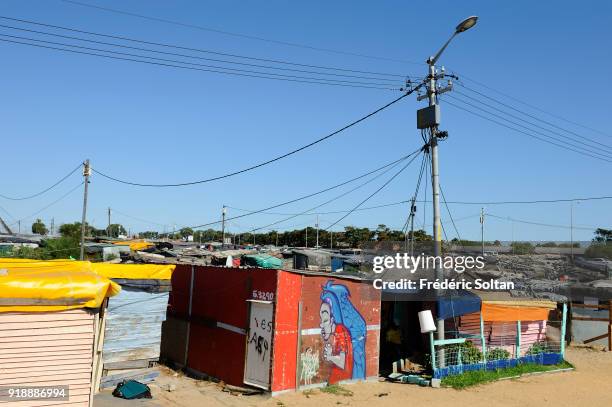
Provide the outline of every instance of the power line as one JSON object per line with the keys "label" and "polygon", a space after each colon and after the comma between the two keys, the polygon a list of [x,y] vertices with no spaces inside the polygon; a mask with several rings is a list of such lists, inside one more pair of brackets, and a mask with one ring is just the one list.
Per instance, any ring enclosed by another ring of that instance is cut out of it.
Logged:
{"label": "power line", "polygon": [[[527,132],[508,125],[475,112],[469,109],[465,108],[453,103],[446,99],[445,102],[452,106],[456,108],[467,112],[471,114],[492,122],[506,128],[510,129],[528,136],[558,147],[584,155],[589,157],[608,162],[612,162],[612,161],[607,159],[603,158],[578,150],[572,148],[565,145],[553,142]],[[507,121],[507,119],[502,119]]]}
{"label": "power line", "polygon": [[419,84],[418,86],[410,90],[403,95],[370,113],[331,133],[312,142],[281,155],[271,159],[249,167],[222,175],[201,180],[181,183],[167,184],[150,184],[138,183],[119,179],[105,174],[93,168],[94,172],[110,180],[128,185],[144,187],[175,187],[199,184],[206,183],[227,178],[259,168],[280,160],[304,150],[332,137],[346,130],[384,110],[410,94],[423,85]]}
{"label": "power line", "polygon": [[414,160],[418,156],[419,155],[415,156],[405,165],[397,172],[390,178],[380,187],[354,207],[347,213],[341,217],[325,229],[323,230],[328,231],[335,225],[340,222],[351,214],[362,205],[370,199],[377,194],[396,178],[399,174],[403,172]]}
{"label": "power line", "polygon": [[567,229],[572,229],[570,228],[582,230],[592,231],[597,229],[597,227],[585,227],[561,225],[550,224],[523,220],[510,217],[504,217],[495,215],[487,212],[487,216],[502,220],[504,220],[521,223],[539,226],[551,227]]}
{"label": "power line", "polygon": [[[406,159],[420,150],[419,149],[410,154],[386,164],[376,169],[338,184],[332,186],[319,191],[312,193],[287,201],[258,210],[249,211],[249,213],[227,218],[226,221],[233,220],[260,213],[264,213],[265,211],[283,206],[306,199],[343,186],[355,181],[366,177],[379,171],[396,164]],[[209,226],[221,223],[221,220],[195,226],[192,226],[193,229]],[[293,213],[288,215],[294,215]]]}
{"label": "power line", "polygon": [[[389,79],[378,77],[317,71],[310,70],[280,67],[269,65],[231,61],[226,59],[210,58],[173,52],[168,52],[147,48],[137,47],[120,44],[94,40],[79,37],[63,35],[55,33],[22,28],[0,24],[0,27],[5,28],[56,37],[115,47],[155,53],[159,54],[176,56],[201,60],[224,63],[228,64],[286,71],[341,77],[364,79],[391,82],[383,86],[391,86],[391,83],[396,83],[401,80],[400,78]],[[72,29],[65,28],[67,31]],[[325,68],[329,70],[334,68]],[[405,75],[402,79],[406,78]]]}
{"label": "power line", "polygon": [[[456,97],[452,95],[447,96],[451,98],[493,116],[512,124],[545,137],[559,142],[572,147],[572,148],[576,148],[589,153],[590,154],[595,154],[606,159],[612,159],[611,153],[605,151],[602,153],[590,146],[584,146],[584,144],[577,144],[565,141],[537,130],[512,120],[483,108],[472,103]],[[521,118],[494,107],[487,105],[492,109],[500,111],[504,114],[517,119],[534,127],[542,127],[534,124]],[[561,137],[568,138],[567,136],[561,135]],[[544,128],[544,130],[551,131],[545,128]],[[575,140],[570,138],[570,140],[576,141]],[[478,102],[483,104],[485,102]],[[583,142],[577,141],[579,143]]]}
{"label": "power line", "polygon": [[17,220],[10,225],[13,226],[24,220],[32,218],[42,212],[61,201],[67,197],[75,191],[85,183],[83,182],[82,182],[71,189],[63,195],[57,199],[30,215]]}
{"label": "power line", "polygon": [[277,224],[282,223],[300,216],[308,214],[312,215],[312,211],[321,207],[329,204],[361,188],[374,181],[391,170],[401,162],[405,160],[411,156],[415,156],[408,162],[407,166],[416,158],[415,154],[417,154],[420,150],[416,150],[407,156],[396,162],[391,166],[379,174],[349,190],[338,195],[326,201],[304,211],[294,215],[288,217],[251,230],[250,232],[254,232],[262,229],[266,229]]}
{"label": "power line", "polygon": [[379,60],[420,65],[418,62],[378,56],[364,54],[307,45],[284,41],[271,39],[250,35],[221,30],[203,26],[181,22],[129,12],[112,8],[99,6],[72,0],[62,0],[63,2],[105,11],[139,18],[159,22],[216,33],[236,37],[265,42],[281,45],[318,51],[356,57]]}
{"label": "power line", "polygon": [[574,125],[591,131],[602,135],[608,137],[612,137],[612,136],[606,133],[588,126],[569,120],[563,116],[552,113],[545,110],[539,107],[521,100],[508,94],[498,90],[490,86],[461,74],[461,77],[467,80],[492,91],[514,101],[537,110],[550,116],[561,120]]}
{"label": "power line", "polygon": [[305,64],[276,59],[261,58],[217,51],[206,49],[189,47],[172,44],[149,41],[124,36],[104,34],[67,27],[43,23],[35,21],[15,18],[0,15],[1,19],[61,30],[94,36],[148,45],[202,53],[240,59],[284,65],[310,68],[323,69],[333,71],[367,74],[390,77],[396,79],[403,79],[407,76],[404,74],[394,74],[360,70],[319,65]]}
{"label": "power line", "polygon": [[[229,75],[250,77],[264,79],[289,81],[293,82],[364,88],[387,90],[398,90],[401,88],[380,87],[389,85],[383,84],[353,81],[299,76],[249,70],[188,62],[121,52],[89,47],[80,46],[64,43],[30,38],[5,34],[0,34],[0,36],[12,38],[16,40],[0,39],[5,42],[31,46],[54,50],[121,60],[135,62],[178,68]],[[78,51],[74,49],[64,48],[60,48],[53,46],[29,43],[17,40],[23,40],[87,50],[87,51]],[[108,53],[112,55],[101,54],[89,51],[94,51]],[[136,59],[133,58],[144,58],[148,61]],[[177,64],[191,65],[190,66],[176,65]]]}
{"label": "power line", "polygon": [[59,180],[50,186],[46,188],[41,191],[31,195],[20,197],[13,197],[1,194],[0,193],[0,197],[9,200],[17,201],[26,200],[37,197],[49,191],[54,188],[60,184],[72,175],[82,167],[82,164],[80,164]]}
{"label": "power line", "polygon": [[[584,136],[556,125],[555,124],[523,111],[515,108],[514,107],[482,93],[472,89],[464,85],[460,86],[487,99],[497,103],[521,114],[546,124],[552,127],[576,136],[592,144],[596,144],[595,148],[600,148],[602,147],[608,150],[612,151],[612,147],[608,145]],[[522,118],[511,114],[493,106],[458,90],[454,91],[461,95],[502,113],[506,114],[519,120],[525,120]],[[526,122],[533,126],[576,142],[582,142],[572,137],[569,137],[534,123],[527,121]]]}

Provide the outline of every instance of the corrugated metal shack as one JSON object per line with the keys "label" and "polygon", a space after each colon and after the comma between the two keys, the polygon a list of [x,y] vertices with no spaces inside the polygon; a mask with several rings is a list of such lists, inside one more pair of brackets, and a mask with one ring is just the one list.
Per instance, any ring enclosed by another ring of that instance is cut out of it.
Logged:
{"label": "corrugated metal shack", "polygon": [[50,262],[27,260],[0,259],[0,386],[67,386],[69,399],[11,401],[9,405],[26,407],[49,406],[91,407],[95,388],[93,374],[98,364],[97,351],[101,346],[101,315],[104,311],[105,298],[118,294],[120,288],[115,283],[90,271],[86,262]]}
{"label": "corrugated metal shack", "polygon": [[162,324],[166,317],[169,294],[171,290],[170,278],[175,265],[152,265],[112,264],[97,263],[91,265],[95,272],[111,279],[122,287],[121,293],[109,300],[108,307],[104,321],[104,342],[102,354],[102,370],[97,378],[100,388],[113,387],[123,379],[135,379],[144,382],[152,381],[160,373],[152,366],[159,360]]}
{"label": "corrugated metal shack", "polygon": [[[273,393],[341,382],[370,379],[378,376],[379,331],[380,327],[380,291],[373,288],[372,283],[358,278],[320,273],[272,269],[179,265],[172,278],[172,291],[168,316],[163,329],[162,358],[198,375],[215,377],[229,384],[254,386]],[[343,363],[335,364],[330,360],[337,360],[343,354]]]}

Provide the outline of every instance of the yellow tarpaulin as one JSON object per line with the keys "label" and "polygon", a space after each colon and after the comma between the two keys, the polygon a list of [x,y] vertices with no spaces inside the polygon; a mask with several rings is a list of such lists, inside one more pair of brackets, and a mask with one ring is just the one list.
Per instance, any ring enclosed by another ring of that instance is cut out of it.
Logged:
{"label": "yellow tarpaulin", "polygon": [[94,272],[108,278],[133,279],[150,279],[169,280],[176,266],[172,265],[142,264],[123,264],[101,263],[91,263],[91,267]]}
{"label": "yellow tarpaulin", "polygon": [[151,247],[156,246],[152,243],[141,240],[127,240],[125,241],[119,241],[113,242],[113,244],[118,245],[126,245],[130,247],[130,250],[135,251],[143,250]]}
{"label": "yellow tarpaulin", "polygon": [[99,308],[104,299],[118,294],[121,290],[120,286],[107,278],[89,271],[84,271],[75,269],[69,270],[65,266],[56,264],[50,269],[41,267],[37,269],[22,267],[4,267],[8,264],[26,266],[27,262],[12,262],[0,265],[0,312],[43,312],[56,311],[79,308]]}

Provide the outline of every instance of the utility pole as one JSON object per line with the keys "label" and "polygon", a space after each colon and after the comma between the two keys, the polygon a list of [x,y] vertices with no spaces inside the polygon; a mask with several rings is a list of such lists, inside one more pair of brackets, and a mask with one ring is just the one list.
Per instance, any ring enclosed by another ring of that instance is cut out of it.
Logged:
{"label": "utility pole", "polygon": [[80,251],[80,260],[84,260],[84,253],[85,247],[84,247],[86,227],[86,214],[87,208],[88,190],[89,178],[91,173],[90,168],[90,162],[87,158],[83,164],[84,188],[84,193],[82,213],[81,226]]}
{"label": "utility pole", "polygon": [[305,248],[308,248],[308,226],[306,226],[305,235]]}
{"label": "utility pole", "polygon": [[18,220],[18,234],[21,234],[21,220]]}
{"label": "utility pole", "polygon": [[52,237],[54,234],[55,228],[54,217],[51,218],[50,229],[50,233]]}
{"label": "utility pole", "polygon": [[227,206],[223,205],[222,210],[222,243],[221,247],[223,248],[225,244],[225,221],[226,211],[226,207]]}
{"label": "utility pole", "polygon": [[481,237],[482,253],[483,258],[485,253],[484,238],[484,223],[485,217],[484,208],[481,208],[480,222],[481,224]]}
{"label": "utility pole", "polygon": [[278,231],[274,231],[276,232],[276,245],[274,246],[278,247]]}
{"label": "utility pole", "polygon": [[333,232],[334,231],[330,230],[330,249],[333,249]]}
{"label": "utility pole", "polygon": [[413,258],[414,254],[414,219],[416,215],[416,207],[415,203],[416,197],[415,195],[412,199],[411,206],[411,210],[410,214],[411,220],[410,244],[410,253]]}
{"label": "utility pole", "polygon": [[108,221],[107,234],[109,237],[113,237],[111,235],[111,209],[109,206],[108,211]]}
{"label": "utility pole", "polygon": [[314,248],[318,249],[319,247],[319,216],[317,213],[316,222],[316,247]]}
{"label": "utility pole", "polygon": [[[449,39],[435,55],[427,59],[428,69],[427,84],[427,95],[419,96],[416,100],[428,99],[429,107],[417,111],[417,127],[422,130],[429,129],[428,145],[431,156],[431,168],[433,204],[433,230],[434,256],[441,256],[441,234],[439,192],[438,140],[447,136],[447,132],[439,131],[440,117],[440,112],[437,100],[439,94],[452,90],[452,83],[449,79],[446,88],[438,88],[437,80],[445,78],[444,68],[438,73],[436,69],[436,64],[443,52],[454,38],[459,34],[471,28],[476,24],[478,17],[472,16],[464,20],[456,26],[455,31]],[[438,319],[436,323],[437,327],[437,338],[441,340],[445,339],[444,319]],[[438,281],[443,281],[444,275],[440,262],[435,261],[435,276]],[[439,367],[445,367],[445,351],[441,349]],[[437,296],[441,296],[442,290],[437,290]]]}

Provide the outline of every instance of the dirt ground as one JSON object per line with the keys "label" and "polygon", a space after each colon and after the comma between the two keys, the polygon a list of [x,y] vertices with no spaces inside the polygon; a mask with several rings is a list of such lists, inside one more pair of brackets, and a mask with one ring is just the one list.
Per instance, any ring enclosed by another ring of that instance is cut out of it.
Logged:
{"label": "dirt ground", "polygon": [[[208,382],[198,381],[167,371],[152,385],[153,400],[144,401],[124,401],[122,405],[107,392],[97,396],[93,407],[128,406],[152,407],[157,406],[169,407],[174,406],[197,407],[202,406],[273,407],[339,406],[343,405],[371,407],[377,406],[420,405],[436,406],[467,405],[475,407],[504,406],[539,407],[547,405],[558,407],[583,405],[588,406],[612,406],[612,352],[604,352],[581,348],[569,347],[567,353],[567,360],[574,364],[576,371],[553,373],[501,381],[482,385],[465,390],[423,388],[415,385],[381,382],[358,383],[342,386],[352,392],[351,396],[328,394],[316,390],[308,392],[294,392],[275,397],[263,395],[234,395],[224,391],[220,385]],[[168,392],[168,385],[174,390]]]}

